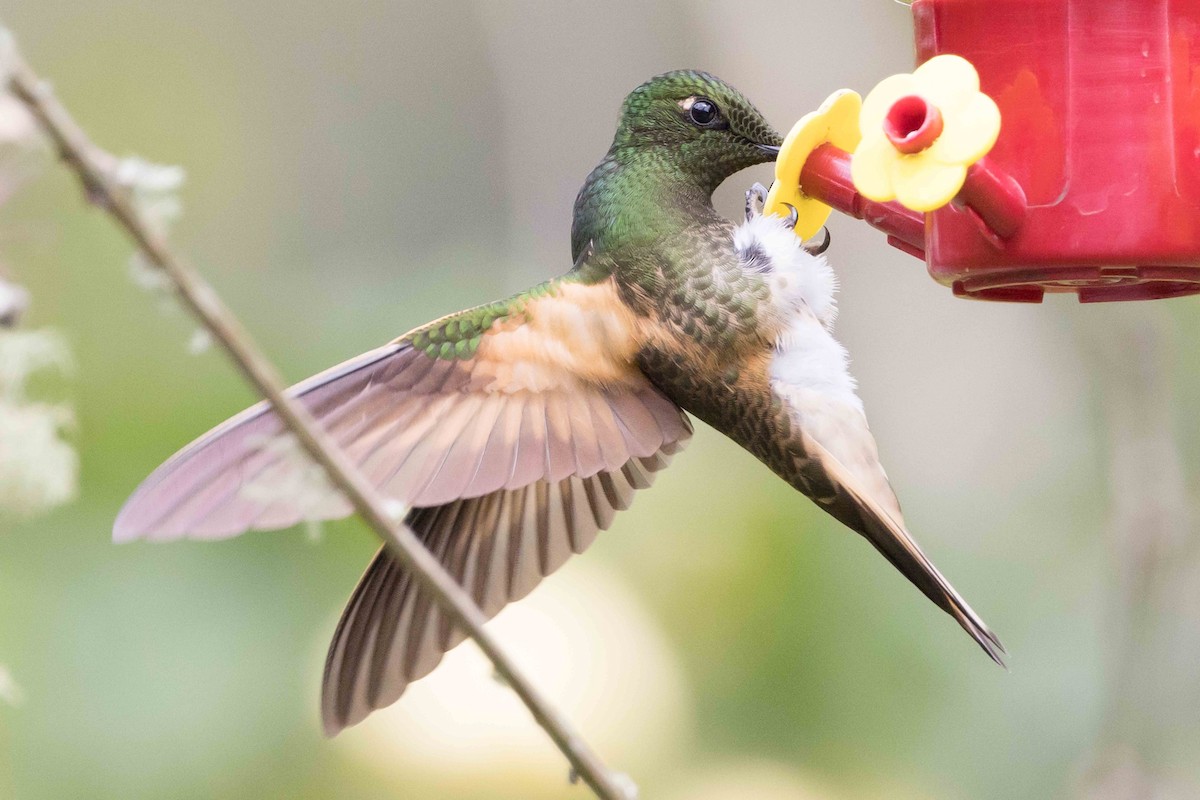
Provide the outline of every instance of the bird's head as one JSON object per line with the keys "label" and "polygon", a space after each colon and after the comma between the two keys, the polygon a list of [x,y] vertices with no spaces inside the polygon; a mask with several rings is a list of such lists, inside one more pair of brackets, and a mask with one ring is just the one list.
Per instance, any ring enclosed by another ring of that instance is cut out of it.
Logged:
{"label": "bird's head", "polygon": [[749,166],[775,160],[782,139],[760,113],[739,91],[714,76],[699,71],[679,70],[654,77],[631,92],[624,101],[613,147],[618,154],[645,157],[658,163],[663,170],[691,178],[710,190],[735,173]]}

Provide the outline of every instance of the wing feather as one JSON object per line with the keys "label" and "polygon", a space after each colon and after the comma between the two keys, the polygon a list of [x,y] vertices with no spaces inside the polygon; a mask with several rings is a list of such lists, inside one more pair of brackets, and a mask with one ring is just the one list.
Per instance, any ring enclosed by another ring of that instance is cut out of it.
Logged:
{"label": "wing feather", "polygon": [[[490,618],[506,604],[524,597],[546,576],[561,566],[571,554],[583,551],[612,521],[616,511],[628,507],[636,488],[648,487],[658,471],[669,465],[671,455],[660,452],[648,457],[631,459],[618,470],[582,477],[573,474],[555,483],[539,480],[533,484],[412,512],[407,521]],[[408,684],[431,671],[447,651],[462,641],[465,635],[443,616],[418,584],[410,579],[384,549],[379,551],[352,595],[330,645],[323,684],[322,707],[325,729],[331,735],[398,699]]]}
{"label": "wing feather", "polygon": [[609,471],[620,468],[630,455],[625,446],[625,439],[611,405],[601,397],[595,394],[588,394],[586,397],[592,421],[592,427],[597,445],[601,455],[602,471]]}
{"label": "wing feather", "polygon": [[496,423],[483,452],[476,478],[469,487],[467,496],[478,496],[497,491],[514,483],[518,467],[519,449],[518,445],[523,423],[523,405],[520,398],[505,396],[502,401],[504,408]]}
{"label": "wing feather", "polygon": [[489,445],[500,428],[500,418],[506,406],[508,397],[501,395],[490,395],[486,400],[472,425],[453,446],[448,462],[444,469],[448,470],[448,475],[461,475],[461,480],[455,483],[455,490],[442,492],[449,497],[480,496],[481,492],[472,488],[488,480],[496,471],[494,467],[488,475],[480,476],[488,457],[487,453]]}
{"label": "wing feather", "polygon": [[640,400],[637,396],[631,393],[614,397],[610,404],[617,422],[623,434],[623,438],[626,443],[633,441],[642,445],[639,451],[629,452],[633,456],[647,456],[660,448],[664,439],[656,417]]}
{"label": "wing feather", "polygon": [[[432,506],[544,481],[555,484],[574,474],[586,478],[602,472],[615,473],[630,459],[648,456],[682,435],[687,425],[677,407],[648,383],[634,365],[628,346],[629,327],[610,287],[566,286],[524,304],[519,316],[498,318],[482,335],[474,352],[445,358],[444,350],[416,348],[417,332],[306,381],[291,389],[382,492],[415,507]],[[349,505],[326,487],[296,447],[281,446],[283,427],[267,405],[261,403],[210,432],[172,457],[140,486],[122,510],[114,526],[115,539],[227,538],[247,530],[287,527],[305,519],[338,517],[349,513]],[[572,313],[590,315],[588,324],[562,324]],[[603,334],[597,342],[578,338]]]}
{"label": "wing feather", "polygon": [[545,396],[541,393],[533,393],[523,404],[522,424],[518,440],[513,444],[517,451],[514,461],[514,472],[505,488],[516,488],[527,485],[537,480],[540,476],[548,474],[549,460],[546,443],[547,433],[547,425],[545,413]]}

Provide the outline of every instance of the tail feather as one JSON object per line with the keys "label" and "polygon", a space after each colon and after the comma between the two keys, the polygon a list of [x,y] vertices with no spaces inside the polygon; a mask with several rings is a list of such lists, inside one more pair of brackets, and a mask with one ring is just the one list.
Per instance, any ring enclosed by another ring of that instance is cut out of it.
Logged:
{"label": "tail feather", "polygon": [[999,639],[927,557],[896,515],[861,487],[862,482],[819,442],[805,434],[803,440],[805,450],[832,486],[833,494],[823,506],[827,511],[864,537],[898,570],[933,602],[953,617],[995,663],[1007,669],[1004,658],[1006,651]]}
{"label": "tail feather", "polygon": [[862,527],[853,526],[894,566],[931,600],[953,617],[995,663],[1007,669],[1004,657],[1007,653],[1001,641],[932,563],[904,528],[898,525],[888,517],[882,518],[865,512],[862,519]]}

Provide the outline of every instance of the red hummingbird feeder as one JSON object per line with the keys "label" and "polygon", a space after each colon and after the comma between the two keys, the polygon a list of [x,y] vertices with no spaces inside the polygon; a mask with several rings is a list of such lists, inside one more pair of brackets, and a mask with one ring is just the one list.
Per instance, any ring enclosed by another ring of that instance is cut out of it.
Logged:
{"label": "red hummingbird feeder", "polygon": [[1040,302],[1046,292],[1074,293],[1084,302],[1165,298],[1200,293],[1200,0],[916,0],[912,3],[918,70],[884,79],[861,103],[853,92],[837,92],[817,111],[801,120],[785,140],[768,208],[791,204],[800,210],[799,234],[815,235],[831,208],[856,216],[887,233],[891,244],[926,261],[930,275],[959,296],[985,300]]}

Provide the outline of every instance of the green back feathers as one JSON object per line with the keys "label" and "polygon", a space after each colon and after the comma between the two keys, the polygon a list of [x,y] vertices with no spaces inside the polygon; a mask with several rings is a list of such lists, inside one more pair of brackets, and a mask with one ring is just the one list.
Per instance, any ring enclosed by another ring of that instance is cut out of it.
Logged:
{"label": "green back feathers", "polygon": [[563,281],[576,279],[574,272],[565,276],[548,281],[507,299],[482,305],[446,316],[419,328],[403,336],[399,341],[409,344],[433,358],[445,360],[468,360],[473,358],[482,339],[498,322],[511,321],[519,323],[525,321],[527,305],[534,301],[554,294]]}

